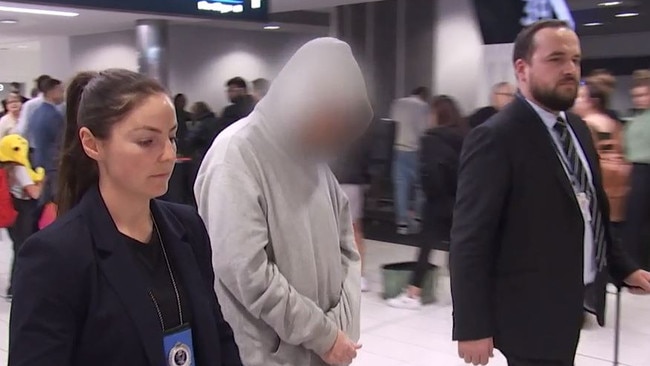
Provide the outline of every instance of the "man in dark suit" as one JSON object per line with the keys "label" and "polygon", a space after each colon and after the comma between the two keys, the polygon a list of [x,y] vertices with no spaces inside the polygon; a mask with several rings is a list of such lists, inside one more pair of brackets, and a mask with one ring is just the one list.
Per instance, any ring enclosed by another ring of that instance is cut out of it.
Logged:
{"label": "man in dark suit", "polygon": [[226,83],[228,97],[232,104],[224,108],[221,117],[221,125],[227,127],[250,114],[254,108],[256,103],[253,97],[248,94],[248,89],[246,81],[240,77],[235,77]]}
{"label": "man in dark suit", "polygon": [[562,21],[551,20],[539,22],[522,31],[515,42],[513,58],[520,92],[516,100],[491,119],[473,130],[465,141],[461,160],[450,252],[450,264],[454,313],[453,339],[459,341],[459,355],[468,363],[486,366],[495,346],[504,353],[510,366],[573,366],[585,308],[597,315],[600,325],[604,324],[605,288],[609,275],[640,293],[650,292],[650,273],[640,270],[611,238],[608,219],[609,208],[603,189],[597,154],[585,123],[575,116],[564,112],[572,106],[577,94],[580,77],[581,50],[578,36]]}

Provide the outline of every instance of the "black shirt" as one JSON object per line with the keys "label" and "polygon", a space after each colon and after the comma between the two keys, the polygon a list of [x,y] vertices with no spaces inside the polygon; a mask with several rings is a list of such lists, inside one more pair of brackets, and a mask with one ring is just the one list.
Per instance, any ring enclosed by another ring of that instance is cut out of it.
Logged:
{"label": "black shirt", "polygon": [[[176,296],[157,232],[154,230],[151,238],[148,244],[143,243],[128,236],[122,235],[127,242],[133,253],[144,277],[146,284],[150,290],[149,297],[153,297],[151,300],[152,311],[156,312],[156,317],[159,317],[158,312],[154,303],[154,298],[160,310],[164,324],[164,331],[168,331],[184,324],[181,324]],[[179,273],[174,272],[174,277],[181,301],[182,310],[184,323],[190,323],[191,319],[191,313],[187,296]],[[169,258],[172,271],[174,271],[173,260]]]}

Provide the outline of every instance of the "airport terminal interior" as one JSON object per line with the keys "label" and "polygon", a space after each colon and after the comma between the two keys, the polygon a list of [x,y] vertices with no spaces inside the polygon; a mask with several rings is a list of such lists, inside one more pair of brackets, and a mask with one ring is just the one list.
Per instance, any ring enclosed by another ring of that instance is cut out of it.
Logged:
{"label": "airport terminal interior", "polygon": [[[512,59],[517,35],[538,21],[558,20],[579,39],[581,55],[567,74],[576,91],[567,110],[587,121],[608,119],[614,129],[603,135],[592,129],[605,178],[603,188],[591,173],[585,209],[579,191],[574,191],[585,221],[591,221],[593,194],[610,202],[611,240],[631,252],[639,268],[650,270],[650,189],[650,167],[650,133],[638,125],[650,121],[650,0],[189,0],[0,0],[0,173],[0,193],[12,198],[19,218],[0,228],[0,294],[7,298],[0,298],[0,365],[9,365],[11,304],[27,291],[19,286],[15,299],[11,290],[13,257],[30,235],[56,222],[56,196],[48,177],[56,174],[64,127],[69,109],[63,92],[77,72],[122,69],[142,74],[165,88],[175,108],[178,125],[177,154],[168,189],[159,199],[197,209],[213,234],[193,185],[212,154],[207,152],[220,134],[229,134],[262,103],[286,63],[307,41],[331,36],[347,43],[360,69],[374,114],[363,140],[363,161],[353,168],[345,165],[346,181],[332,168],[349,200],[351,215],[363,246],[363,272],[360,291],[360,325],[359,349],[352,366],[465,366],[452,333],[454,323],[449,251],[456,244],[450,236],[456,184],[448,188],[455,192],[445,204],[449,220],[430,222],[427,210],[436,205],[425,172],[428,166],[446,167],[444,179],[458,180],[462,141],[427,151],[430,129],[454,125],[465,139],[477,129],[488,129],[511,105],[528,99]],[[599,326],[595,315],[585,311],[574,366],[650,366],[650,297],[618,289],[612,280],[598,295],[605,297],[605,326]],[[33,124],[27,112],[59,122],[49,155],[38,152],[41,135],[20,124]],[[16,138],[33,148],[23,159],[14,160],[3,146],[18,150]],[[556,146],[559,173],[574,174],[561,145]],[[28,184],[18,183],[13,168],[30,162]],[[645,162],[621,147],[629,141],[648,154]],[[529,365],[511,363],[497,350],[489,365],[502,366]],[[54,104],[57,117],[44,117],[36,102]],[[423,151],[446,156],[452,150],[452,162],[428,161]],[[402,119],[413,118],[423,107],[427,117],[408,128]],[[322,365],[269,361],[264,365],[311,366]],[[40,365],[18,351],[22,366]],[[549,279],[545,293],[566,287]],[[413,286],[412,271],[421,274],[420,287]],[[598,244],[598,228],[590,237],[584,243]],[[28,215],[21,211],[24,200],[33,203]],[[271,357],[284,349],[282,340]],[[37,338],[15,336],[16,342]],[[152,294],[164,330],[163,317]],[[179,293],[169,268],[177,299]],[[588,282],[580,291],[592,291]],[[555,298],[550,302],[561,303],[567,299]],[[639,242],[635,248],[625,241]],[[566,364],[536,363],[541,366]]]}

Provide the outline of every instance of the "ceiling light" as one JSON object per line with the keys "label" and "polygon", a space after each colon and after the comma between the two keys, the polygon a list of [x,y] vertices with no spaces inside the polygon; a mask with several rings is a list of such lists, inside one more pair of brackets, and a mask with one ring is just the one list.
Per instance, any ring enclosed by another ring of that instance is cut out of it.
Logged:
{"label": "ceiling light", "polygon": [[17,48],[22,49],[26,49],[29,47],[26,45],[20,45],[18,46],[17,47]]}
{"label": "ceiling light", "polygon": [[591,27],[600,26],[604,24],[600,22],[591,22],[589,23],[585,23],[584,26],[587,27]]}
{"label": "ceiling light", "polygon": [[635,17],[639,15],[639,13],[633,12],[628,12],[626,13],[622,13],[616,14],[616,17],[620,18]]}
{"label": "ceiling light", "polygon": [[280,26],[276,25],[268,25],[263,28],[266,30],[276,30],[280,29]]}
{"label": "ceiling light", "polygon": [[0,12],[7,12],[20,13],[42,15],[47,15],[69,17],[75,17],[79,15],[78,13],[61,11],[46,10],[40,9],[26,8],[8,7],[4,6],[0,6]]}
{"label": "ceiling light", "polygon": [[0,24],[17,24],[18,22],[17,20],[11,19],[2,19],[1,21],[0,19]]}
{"label": "ceiling light", "polygon": [[621,1],[609,1],[607,2],[602,2],[598,4],[598,6],[605,7],[617,6],[622,5],[623,2]]}

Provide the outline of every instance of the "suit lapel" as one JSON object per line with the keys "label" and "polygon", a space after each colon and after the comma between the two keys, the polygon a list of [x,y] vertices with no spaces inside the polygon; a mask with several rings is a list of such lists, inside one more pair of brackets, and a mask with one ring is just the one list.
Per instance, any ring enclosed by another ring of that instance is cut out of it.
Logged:
{"label": "suit lapel", "polygon": [[99,267],[121,300],[126,311],[135,325],[146,354],[149,360],[150,365],[155,366],[164,364],[161,325],[153,304],[148,294],[148,288],[126,243],[117,229],[100,194],[98,187],[94,185],[84,197],[80,203],[84,216],[88,221],[88,226],[94,229],[91,233],[97,253],[97,258]]}
{"label": "suit lapel", "polygon": [[[206,283],[199,270],[196,254],[191,244],[189,235],[184,224],[170,209],[159,202],[152,201],[152,211],[159,229],[175,275],[179,278],[185,290],[187,301],[191,308],[193,320],[192,325],[193,336],[195,343],[196,356],[200,362],[203,353],[212,352],[205,349],[199,353],[200,344],[203,340],[218,339],[219,335],[215,331],[215,326],[203,326],[203,324],[216,324],[216,319],[211,316],[217,307],[213,308],[210,296],[213,284]],[[206,346],[213,349],[219,345],[210,344]]]}
{"label": "suit lapel", "polygon": [[545,124],[537,113],[528,103],[523,97],[519,97],[512,104],[512,108],[516,108],[515,115],[520,116],[521,121],[524,126],[525,134],[532,145],[534,150],[542,159],[547,164],[547,168],[541,167],[539,169],[547,169],[553,172],[564,191],[577,206],[577,202],[574,190],[553,144],[553,141]]}

